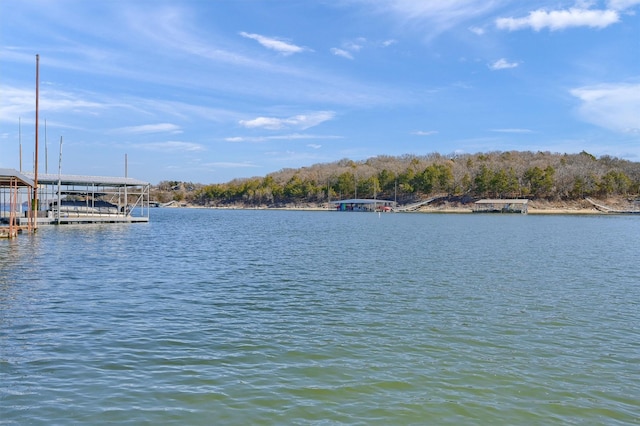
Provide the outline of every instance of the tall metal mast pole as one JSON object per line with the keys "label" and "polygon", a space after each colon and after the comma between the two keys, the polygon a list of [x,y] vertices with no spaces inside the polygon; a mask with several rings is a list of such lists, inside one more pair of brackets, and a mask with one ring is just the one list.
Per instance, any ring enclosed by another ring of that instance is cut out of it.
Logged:
{"label": "tall metal mast pole", "polygon": [[59,154],[58,178],[58,189],[57,193],[58,197],[57,202],[57,223],[60,224],[61,198],[61,174],[62,154],[63,142],[63,138],[61,135],[60,139]]}
{"label": "tall metal mast pole", "polygon": [[[128,204],[128,197],[127,186],[125,183],[124,190],[124,216],[128,216],[127,208]],[[128,176],[128,160],[126,152],[125,155],[125,180]]]}
{"label": "tall metal mast pole", "polygon": [[38,134],[39,136],[38,130],[39,124],[38,120],[39,116],[39,54],[36,54],[36,100],[35,123],[35,146],[34,177],[34,192],[33,201],[34,205],[32,206],[33,214],[33,221],[34,231],[37,227],[37,213],[39,209],[38,194]]}
{"label": "tall metal mast pole", "polygon": [[45,174],[48,174],[48,147],[47,128],[47,121],[45,118]]}
{"label": "tall metal mast pole", "polygon": [[22,148],[21,129],[21,117],[19,117],[19,163],[20,171],[22,174]]}

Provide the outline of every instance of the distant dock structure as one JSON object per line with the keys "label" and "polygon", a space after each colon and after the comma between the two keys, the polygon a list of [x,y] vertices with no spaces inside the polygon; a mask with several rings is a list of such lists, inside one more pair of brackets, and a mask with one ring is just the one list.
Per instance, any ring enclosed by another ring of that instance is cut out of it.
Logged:
{"label": "distant dock structure", "polygon": [[513,213],[528,214],[528,199],[482,199],[474,203],[473,212],[476,213]]}
{"label": "distant dock structure", "polygon": [[373,212],[391,212],[395,207],[395,202],[393,201],[377,199],[346,199],[344,200],[338,200],[330,202],[334,210],[341,211]]}

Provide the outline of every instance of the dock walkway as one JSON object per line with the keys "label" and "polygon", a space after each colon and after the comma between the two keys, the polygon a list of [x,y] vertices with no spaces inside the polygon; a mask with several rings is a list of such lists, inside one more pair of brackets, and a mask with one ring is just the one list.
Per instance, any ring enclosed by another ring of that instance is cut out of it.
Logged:
{"label": "dock walkway", "polygon": [[640,210],[621,210],[612,208],[595,202],[595,201],[588,197],[584,198],[590,203],[598,210],[606,213],[621,214],[640,214]]}
{"label": "dock walkway", "polygon": [[414,211],[439,199],[448,197],[448,194],[439,194],[422,201],[399,207],[393,209],[394,212],[407,212]]}

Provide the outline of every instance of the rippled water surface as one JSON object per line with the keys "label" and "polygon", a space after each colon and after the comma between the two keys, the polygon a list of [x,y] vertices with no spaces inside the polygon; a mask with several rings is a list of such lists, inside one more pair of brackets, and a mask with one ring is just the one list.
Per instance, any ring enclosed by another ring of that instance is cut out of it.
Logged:
{"label": "rippled water surface", "polygon": [[13,241],[0,240],[0,424],[366,424],[640,424],[640,217],[382,214],[364,213],[155,209],[148,224],[41,227],[36,236],[22,235]]}

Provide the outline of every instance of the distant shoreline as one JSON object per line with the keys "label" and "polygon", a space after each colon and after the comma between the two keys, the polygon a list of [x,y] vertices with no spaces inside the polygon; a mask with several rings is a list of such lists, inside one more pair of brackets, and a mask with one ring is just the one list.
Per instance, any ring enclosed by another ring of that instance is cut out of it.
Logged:
{"label": "distant shoreline", "polygon": [[[610,197],[602,199],[560,200],[551,201],[542,199],[528,200],[528,214],[540,215],[611,215],[640,214],[640,201],[635,198],[621,197]],[[161,208],[195,208],[229,210],[279,210],[302,211],[335,211],[335,205],[329,208],[327,203],[293,203],[275,206],[263,204],[254,206],[240,203],[227,205],[207,206],[192,204],[183,202],[174,206]],[[474,213],[474,202],[461,202],[459,198],[444,197],[405,213],[442,214],[463,214]],[[520,214],[518,213],[504,213],[508,214]]]}
{"label": "distant shoreline", "polygon": [[[604,212],[599,210],[592,206],[536,206],[535,203],[530,203],[528,210],[528,214],[533,215],[600,215],[604,216],[619,215],[626,213]],[[286,206],[280,207],[258,206],[253,207],[249,206],[209,206],[187,205],[181,207],[184,208],[227,210],[271,210],[294,211],[335,211],[333,208],[329,209],[325,206]],[[403,212],[410,214],[469,214],[474,213],[471,206],[463,205],[465,206],[435,206],[423,207],[415,211],[409,212]],[[181,208],[179,207],[163,207],[166,208]],[[504,213],[507,214],[520,214],[518,213]],[[640,208],[637,210],[640,215]]]}

